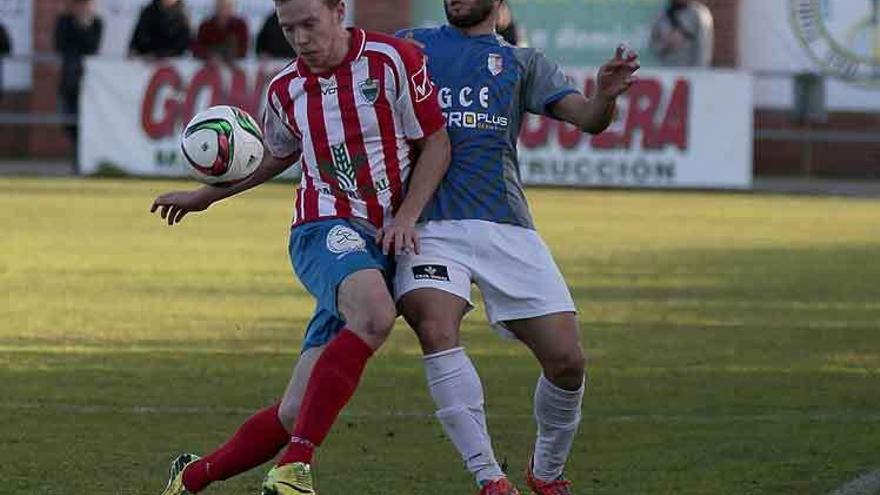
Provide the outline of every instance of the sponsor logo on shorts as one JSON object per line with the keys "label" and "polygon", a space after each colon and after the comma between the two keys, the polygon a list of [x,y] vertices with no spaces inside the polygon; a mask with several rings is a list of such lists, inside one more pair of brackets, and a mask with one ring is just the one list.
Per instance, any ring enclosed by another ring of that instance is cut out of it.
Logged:
{"label": "sponsor logo on shorts", "polygon": [[358,251],[365,251],[366,247],[366,242],[360,234],[351,228],[343,225],[337,225],[331,229],[327,236],[326,243],[327,249],[333,253],[342,255],[338,257],[340,258],[347,254]]}
{"label": "sponsor logo on shorts", "polygon": [[427,280],[444,281],[449,282],[450,280],[447,267],[442,265],[419,265],[412,267],[413,275],[416,280]]}

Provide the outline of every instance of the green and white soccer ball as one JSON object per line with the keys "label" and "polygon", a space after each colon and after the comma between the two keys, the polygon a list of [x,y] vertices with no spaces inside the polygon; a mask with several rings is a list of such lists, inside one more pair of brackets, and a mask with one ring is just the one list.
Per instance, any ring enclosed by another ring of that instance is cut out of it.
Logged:
{"label": "green and white soccer ball", "polygon": [[247,177],[253,173],[262,161],[264,150],[261,131],[254,119],[246,112],[233,106],[214,106],[198,113],[184,129],[181,138],[181,147],[188,170],[195,179],[206,184],[218,184],[238,181]]}

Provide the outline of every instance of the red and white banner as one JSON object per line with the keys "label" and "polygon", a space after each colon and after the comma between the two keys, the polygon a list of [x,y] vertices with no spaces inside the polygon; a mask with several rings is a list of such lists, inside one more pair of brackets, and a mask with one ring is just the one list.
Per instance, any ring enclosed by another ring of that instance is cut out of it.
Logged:
{"label": "red and white banner", "polygon": [[[529,184],[673,188],[749,188],[752,180],[752,144],[753,126],[751,77],[743,73],[728,71],[652,71],[639,72],[639,80],[618,103],[617,118],[610,128],[600,135],[590,136],[573,127],[548,118],[531,116],[525,123],[519,145],[522,177]],[[569,72],[586,94],[591,94],[594,86],[594,70]]]}
{"label": "red and white banner", "polygon": [[182,130],[195,113],[212,105],[227,104],[243,108],[260,123],[268,83],[281,67],[282,63],[249,61],[233,69],[206,64],[192,60],[180,60],[157,63],[134,60],[106,59],[89,59],[87,63],[81,100],[79,157],[83,173],[89,174],[105,170],[117,170],[136,175],[161,176],[182,176],[188,174],[183,166],[179,137]]}
{"label": "red and white banner", "polygon": [[[690,72],[646,71],[619,104],[617,121],[600,136],[585,135],[578,130],[546,118],[531,117],[525,122],[519,146],[523,179],[528,184],[620,186],[624,187],[719,188],[748,188],[752,181],[752,92],[750,76],[735,72],[697,71]],[[82,98],[80,145],[80,162],[84,173],[94,173],[104,168],[137,175],[160,176],[185,176],[178,138],[181,129],[197,111],[214,104],[235,104],[260,119],[267,84],[280,66],[247,61],[237,69],[219,68],[187,59],[159,64],[126,60],[89,59]],[[571,72],[577,84],[590,93],[594,84],[589,71]]]}

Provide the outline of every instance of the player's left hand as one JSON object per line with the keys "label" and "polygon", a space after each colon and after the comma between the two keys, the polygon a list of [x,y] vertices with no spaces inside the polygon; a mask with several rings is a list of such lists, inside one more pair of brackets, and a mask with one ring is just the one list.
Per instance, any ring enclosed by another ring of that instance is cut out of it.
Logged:
{"label": "player's left hand", "polygon": [[616,49],[615,56],[603,65],[599,70],[597,78],[597,95],[601,98],[610,101],[614,100],[628,89],[638,79],[633,75],[639,68],[638,54],[626,48],[626,46],[621,44]]}
{"label": "player's left hand", "polygon": [[419,254],[419,241],[416,233],[415,222],[404,219],[398,217],[394,219],[391,225],[378,231],[376,235],[376,243],[381,246],[383,253],[386,255],[393,252],[396,256],[415,254]]}

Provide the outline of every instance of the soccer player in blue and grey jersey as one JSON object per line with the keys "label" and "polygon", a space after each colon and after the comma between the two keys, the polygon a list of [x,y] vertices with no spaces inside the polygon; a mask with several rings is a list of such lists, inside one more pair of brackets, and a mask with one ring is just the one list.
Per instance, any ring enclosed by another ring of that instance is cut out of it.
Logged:
{"label": "soccer player in blue and grey jersey", "polygon": [[628,89],[638,68],[638,56],[623,47],[599,70],[595,95],[588,99],[574,88],[558,66],[536,50],[509,46],[494,32],[501,0],[444,0],[449,25],[438,28],[409,30],[398,33],[424,49],[454,150],[449,170],[423,215],[419,228],[420,250],[399,258],[394,290],[401,312],[417,333],[423,349],[429,388],[437,407],[437,417],[481,487],[481,494],[511,495],[519,492],[506,478],[495,459],[485,421],[483,389],[478,374],[459,342],[459,328],[463,317],[472,306],[471,283],[481,289],[490,323],[504,334],[517,338],[531,349],[543,369],[534,394],[534,413],[539,431],[527,469],[527,481],[534,494],[569,495],[571,483],[562,475],[581,417],[581,406],[586,384],[584,356],[574,302],[552,255],[535,230],[521,183],[517,159],[517,139],[526,112],[544,115],[573,124],[588,133],[600,133],[613,119],[616,98]]}

